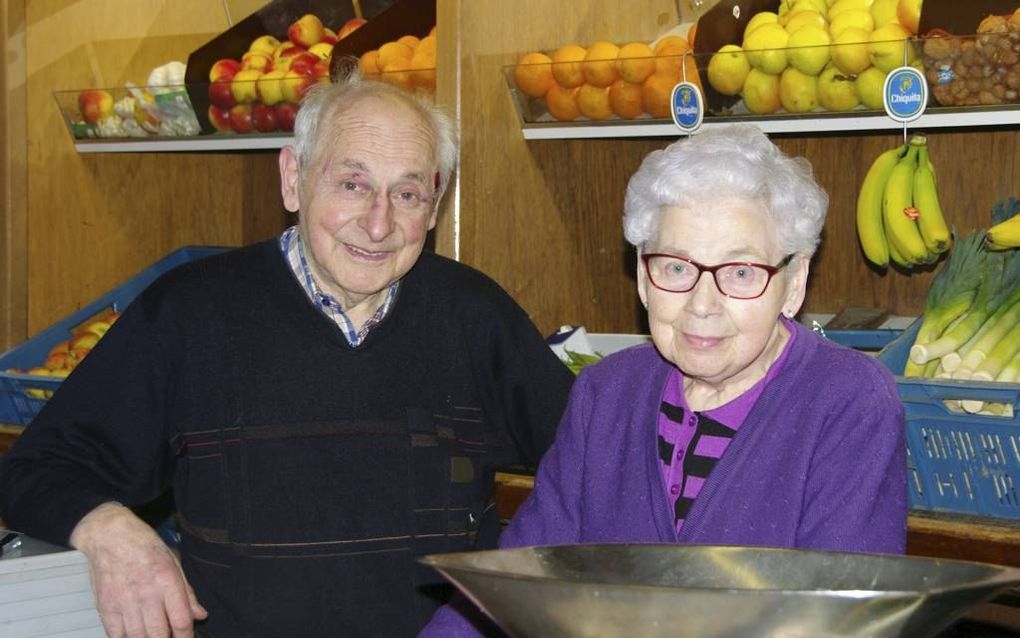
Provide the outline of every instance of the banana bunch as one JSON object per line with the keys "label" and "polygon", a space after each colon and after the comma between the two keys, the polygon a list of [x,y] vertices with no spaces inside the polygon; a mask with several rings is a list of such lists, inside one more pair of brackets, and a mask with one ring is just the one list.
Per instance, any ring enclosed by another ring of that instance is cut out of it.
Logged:
{"label": "banana bunch", "polygon": [[991,227],[987,232],[985,240],[988,248],[994,250],[1002,250],[1020,247],[1020,213],[1019,213]]}
{"label": "banana bunch", "polygon": [[907,271],[915,266],[933,263],[951,247],[952,237],[939,202],[935,172],[929,157],[926,136],[914,135],[908,143],[880,154],[873,163],[866,174],[858,195],[856,214],[856,225],[860,243],[867,260],[884,269],[890,261]]}

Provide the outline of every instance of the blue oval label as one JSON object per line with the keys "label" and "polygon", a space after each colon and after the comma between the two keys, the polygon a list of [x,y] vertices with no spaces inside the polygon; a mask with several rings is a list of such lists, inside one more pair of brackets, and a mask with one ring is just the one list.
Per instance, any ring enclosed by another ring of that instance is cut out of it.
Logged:
{"label": "blue oval label", "polygon": [[703,106],[704,102],[701,92],[697,85],[689,82],[681,82],[673,87],[671,98],[671,113],[674,123],[682,130],[689,133],[698,129],[702,122],[704,114]]}
{"label": "blue oval label", "polygon": [[886,77],[883,90],[883,99],[886,112],[889,117],[899,122],[909,122],[917,119],[922,115],[926,107],[928,99],[928,88],[924,75],[917,69],[906,65],[892,70]]}

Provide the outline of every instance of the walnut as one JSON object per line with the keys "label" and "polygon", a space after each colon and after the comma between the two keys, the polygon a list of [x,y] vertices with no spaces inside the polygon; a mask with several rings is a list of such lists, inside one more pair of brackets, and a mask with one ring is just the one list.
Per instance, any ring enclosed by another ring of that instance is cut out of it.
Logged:
{"label": "walnut", "polygon": [[933,60],[945,60],[954,57],[958,51],[958,45],[954,45],[956,38],[939,37],[926,40],[923,49],[925,55]]}

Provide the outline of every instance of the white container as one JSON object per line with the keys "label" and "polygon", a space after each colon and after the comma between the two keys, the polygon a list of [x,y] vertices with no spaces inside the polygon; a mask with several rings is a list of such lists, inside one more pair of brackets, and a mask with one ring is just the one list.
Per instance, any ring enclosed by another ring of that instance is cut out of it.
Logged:
{"label": "white container", "polygon": [[[81,552],[53,545],[21,535],[20,540],[6,545],[0,559],[0,635],[4,638],[52,637],[69,638],[104,638],[106,635],[95,607],[86,558]],[[6,535],[9,531],[0,529],[0,536]]]}

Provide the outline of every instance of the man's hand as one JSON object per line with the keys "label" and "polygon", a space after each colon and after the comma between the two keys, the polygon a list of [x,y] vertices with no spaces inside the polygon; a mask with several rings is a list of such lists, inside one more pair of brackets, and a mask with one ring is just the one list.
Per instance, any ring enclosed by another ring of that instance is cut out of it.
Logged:
{"label": "man's hand", "polygon": [[87,556],[99,613],[107,634],[113,638],[155,637],[191,638],[193,621],[204,619],[207,615],[185,578],[178,560],[153,529],[127,508],[115,503],[106,503],[95,508],[80,520],[72,532],[69,543]]}

